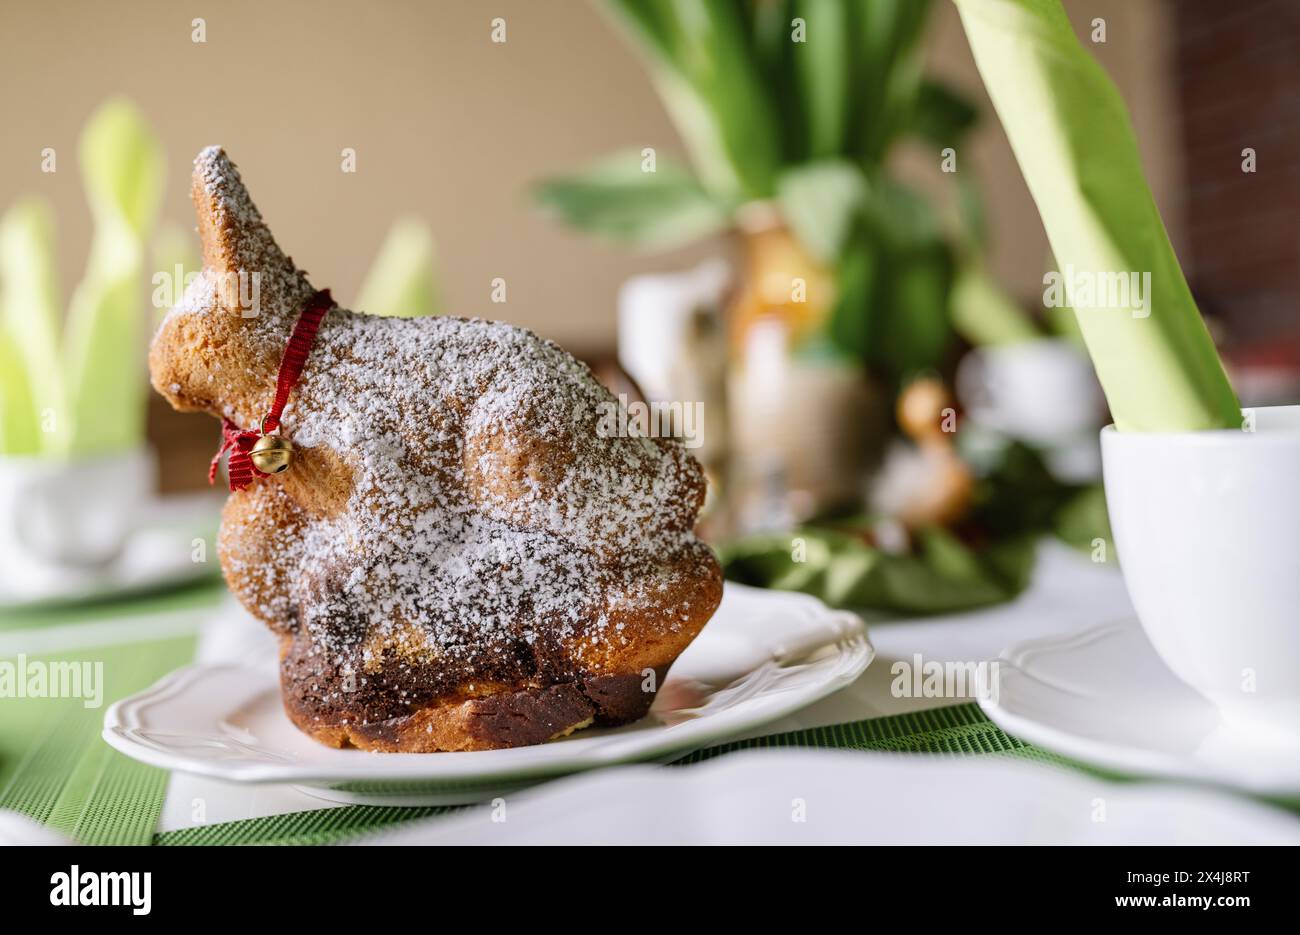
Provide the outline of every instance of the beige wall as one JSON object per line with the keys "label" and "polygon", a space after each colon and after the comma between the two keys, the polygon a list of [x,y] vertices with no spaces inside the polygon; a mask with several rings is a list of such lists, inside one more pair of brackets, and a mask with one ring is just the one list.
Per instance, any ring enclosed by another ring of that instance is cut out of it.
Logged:
{"label": "beige wall", "polygon": [[[75,164],[76,133],[89,112],[110,92],[134,97],[165,140],[171,174],[164,216],[188,229],[193,223],[186,193],[189,161],[201,146],[220,142],[232,154],[279,240],[316,282],[349,302],[393,217],[407,213],[427,220],[435,231],[451,311],[508,318],[582,350],[612,346],[616,285],[633,271],[672,268],[708,251],[708,245],[678,255],[639,256],[592,243],[537,215],[525,195],[530,181],[624,146],[681,150],[643,71],[593,4],[579,0],[446,0],[442,2],[215,2],[184,4],[165,1],[4,3],[0,9],[0,209],[29,191],[48,195],[58,211],[65,284],[76,281],[90,234]],[[1161,0],[1070,2],[1077,24],[1105,15],[1110,41],[1097,49],[1132,105],[1159,199],[1172,210],[1179,177],[1164,52],[1167,42]],[[995,268],[1018,293],[1034,296],[1046,250],[1039,221],[991,113],[970,154],[988,182]],[[941,4],[932,52],[935,68],[979,92],[978,80],[953,9]],[[509,281],[508,305],[488,302],[489,282],[498,275]],[[40,173],[40,151],[52,145],[60,156],[56,175]],[[349,176],[338,169],[343,146],[358,150],[358,173]],[[489,42],[491,17],[508,19],[508,43]],[[911,152],[907,171],[924,176],[932,170],[930,157]],[[207,44],[191,43],[190,19],[206,16]]]}

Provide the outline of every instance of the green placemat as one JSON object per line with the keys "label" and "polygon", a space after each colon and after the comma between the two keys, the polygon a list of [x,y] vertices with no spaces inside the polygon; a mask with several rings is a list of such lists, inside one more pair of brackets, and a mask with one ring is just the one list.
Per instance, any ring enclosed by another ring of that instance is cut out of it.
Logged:
{"label": "green placemat", "polygon": [[[802,747],[958,755],[998,755],[1036,760],[1061,765],[1075,765],[1065,759],[1012,738],[985,717],[975,702],[949,707],[747,739],[695,751],[674,762],[672,766],[687,766],[740,750],[765,748]],[[373,806],[344,806],[336,808],[287,814],[178,830],[155,835],[154,844],[165,845],[329,844],[416,819],[456,812],[465,806],[409,808]]]}
{"label": "green placemat", "polygon": [[146,687],[171,670],[192,661],[197,622],[220,598],[220,588],[200,588],[88,607],[50,608],[0,614],[0,808],[16,810],[82,842],[97,844],[148,844],[152,839],[166,789],[168,772],[145,766],[111,749],[99,738],[105,709],[115,700]]}
{"label": "green placemat", "polygon": [[391,807],[385,806],[353,805],[243,820],[176,830],[154,835],[153,843],[159,845],[317,845],[334,843],[366,833],[422,818],[453,813],[468,806]]}
{"label": "green placemat", "polygon": [[73,624],[98,624],[166,613],[213,608],[226,593],[224,581],[216,574],[209,578],[191,585],[160,591],[132,594],[93,603],[48,604],[12,609],[0,609],[0,634],[12,631]]}

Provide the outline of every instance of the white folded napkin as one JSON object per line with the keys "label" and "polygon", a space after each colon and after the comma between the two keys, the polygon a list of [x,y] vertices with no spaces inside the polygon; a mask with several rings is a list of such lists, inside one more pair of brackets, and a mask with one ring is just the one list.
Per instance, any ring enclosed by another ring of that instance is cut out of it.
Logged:
{"label": "white folded napkin", "polygon": [[1284,811],[1207,789],[1152,783],[1113,784],[1057,767],[1000,759],[963,759],[840,751],[788,750],[733,753],[712,763],[680,768],[626,767],[580,776],[500,799],[457,817],[432,819],[360,839],[361,844],[1173,844],[1300,844],[1300,819]]}
{"label": "white folded napkin", "polygon": [[18,812],[0,809],[0,846],[35,846],[68,845],[75,843],[73,840],[58,833]]}

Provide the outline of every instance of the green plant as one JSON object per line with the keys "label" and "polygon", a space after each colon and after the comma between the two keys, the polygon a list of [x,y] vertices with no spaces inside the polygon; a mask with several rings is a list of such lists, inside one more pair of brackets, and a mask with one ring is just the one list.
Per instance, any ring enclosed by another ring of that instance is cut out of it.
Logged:
{"label": "green plant", "polygon": [[[894,379],[938,363],[952,336],[949,293],[958,271],[975,256],[973,231],[954,237],[925,198],[891,176],[886,162],[896,143],[912,137],[940,150],[958,145],[977,117],[974,107],[954,90],[923,75],[920,46],[930,5],[929,0],[609,0],[606,4],[648,62],[654,82],[690,154],[691,170],[656,155],[652,172],[641,152],[618,153],[577,174],[546,181],[537,188],[539,203],[573,226],[617,242],[644,247],[670,247],[735,226],[738,212],[751,202],[771,202],[809,256],[833,272],[836,294],[818,337]],[[975,189],[967,183],[962,194],[969,202]]]}
{"label": "green plant", "polygon": [[58,293],[51,211],[36,198],[18,203],[0,221],[0,452],[69,457],[113,452],[132,447],[142,438],[144,413],[143,338],[146,323],[143,277],[146,247],[160,201],[165,167],[161,148],[133,105],[120,99],[107,102],[91,117],[79,141],[79,158],[86,197],[94,220],[94,234],[84,276],[71,297],[65,321]]}

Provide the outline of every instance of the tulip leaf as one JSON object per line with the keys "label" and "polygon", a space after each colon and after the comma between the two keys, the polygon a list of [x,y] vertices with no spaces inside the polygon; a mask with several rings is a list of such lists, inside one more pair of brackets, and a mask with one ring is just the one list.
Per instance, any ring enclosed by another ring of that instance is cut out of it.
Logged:
{"label": "tulip leaf", "polygon": [[419,220],[405,219],[393,225],[367,275],[356,304],[357,309],[373,315],[389,317],[421,317],[439,314],[441,308],[435,263],[433,239],[426,225]]}
{"label": "tulip leaf", "polygon": [[778,181],[777,192],[782,215],[801,244],[819,261],[830,264],[838,259],[867,198],[867,182],[860,169],[845,159],[828,159],[802,165],[786,171]]}
{"label": "tulip leaf", "polygon": [[84,186],[96,223],[86,274],[70,300],[65,348],[70,406],[71,436],[68,453],[81,455],[122,450],[138,444],[143,436],[146,386],[144,352],[147,301],[143,285],[145,245],[155,219],[163,188],[165,165],[161,148],[134,106],[117,99],[100,107],[83,132],[79,148]]}
{"label": "tulip leaf", "polygon": [[1035,202],[1066,283],[1083,289],[1064,298],[1073,306],[1118,430],[1177,431],[1239,427],[1241,409],[1188,287],[1144,177],[1136,139],[1125,104],[1111,80],[1081,44],[1058,0],[955,0],[977,64]]}
{"label": "tulip leaf", "polygon": [[570,225],[612,241],[650,248],[671,248],[720,231],[729,224],[729,212],[700,186],[688,171],[669,161],[657,156],[653,171],[647,171],[641,154],[630,152],[613,156],[575,175],[550,179],[534,189],[538,202]]}
{"label": "tulip leaf", "polygon": [[54,232],[50,209],[42,201],[28,200],[13,206],[0,221],[0,334],[0,375],[0,412],[3,452],[39,453],[48,447],[55,452],[65,437],[57,431],[65,420],[65,396],[59,350],[61,311],[54,260]]}

